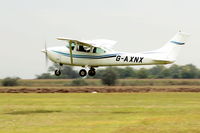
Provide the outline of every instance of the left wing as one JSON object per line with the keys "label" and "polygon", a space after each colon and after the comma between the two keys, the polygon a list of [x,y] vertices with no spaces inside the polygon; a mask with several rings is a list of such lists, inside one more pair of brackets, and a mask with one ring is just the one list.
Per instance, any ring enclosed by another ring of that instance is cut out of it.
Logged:
{"label": "left wing", "polygon": [[70,44],[74,42],[78,44],[80,44],[84,46],[90,46],[88,47],[94,46],[90,44],[82,41],[72,39],[64,38],[59,38],[61,37],[55,39],[59,40],[68,41]]}
{"label": "left wing", "polygon": [[80,44],[84,46],[90,46],[88,47],[94,46],[92,47],[106,48],[110,49],[111,48],[117,43],[116,41],[104,39],[92,40],[77,40],[65,38],[56,38],[59,40],[68,41],[69,43],[76,42],[78,44]]}

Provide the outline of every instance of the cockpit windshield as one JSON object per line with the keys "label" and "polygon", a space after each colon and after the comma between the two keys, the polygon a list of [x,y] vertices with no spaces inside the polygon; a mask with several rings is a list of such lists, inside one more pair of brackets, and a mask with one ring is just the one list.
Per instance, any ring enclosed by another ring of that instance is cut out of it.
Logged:
{"label": "cockpit windshield", "polygon": [[[73,42],[71,44],[72,50],[74,50],[76,44]],[[66,47],[69,48],[71,48],[69,46],[69,42],[67,42]]]}

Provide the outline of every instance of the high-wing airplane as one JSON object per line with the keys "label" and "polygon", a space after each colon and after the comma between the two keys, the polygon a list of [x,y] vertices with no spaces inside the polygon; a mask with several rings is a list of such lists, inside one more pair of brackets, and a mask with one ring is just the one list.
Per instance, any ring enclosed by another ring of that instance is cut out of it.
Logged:
{"label": "high-wing airplane", "polygon": [[[110,40],[77,40],[65,38],[57,38],[58,40],[62,40],[66,42],[66,45],[57,47],[46,48],[42,50],[48,58],[52,61],[60,65],[59,69],[55,70],[55,75],[59,76],[61,73],[61,66],[66,65],[77,66],[81,66],[84,68],[79,71],[79,75],[82,77],[86,76],[87,74],[90,76],[94,76],[96,72],[95,73],[95,68],[102,66],[119,66],[142,65],[165,64],[169,64],[175,62],[177,56],[180,49],[183,45],[185,45],[188,35],[188,34],[182,32],[178,32],[175,36],[162,47],[158,49],[151,51],[136,53],[130,53],[115,51],[110,48],[117,42]],[[89,66],[89,71],[87,72],[85,68]]]}

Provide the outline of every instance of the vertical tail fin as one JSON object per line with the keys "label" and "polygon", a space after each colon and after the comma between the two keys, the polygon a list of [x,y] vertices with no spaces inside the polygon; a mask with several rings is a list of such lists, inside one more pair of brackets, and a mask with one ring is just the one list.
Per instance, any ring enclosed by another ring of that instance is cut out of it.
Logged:
{"label": "vertical tail fin", "polygon": [[165,55],[168,60],[175,61],[178,54],[182,46],[186,44],[187,39],[189,36],[189,34],[181,32],[178,32],[171,40],[166,43],[163,47],[158,50],[160,52],[165,53]]}

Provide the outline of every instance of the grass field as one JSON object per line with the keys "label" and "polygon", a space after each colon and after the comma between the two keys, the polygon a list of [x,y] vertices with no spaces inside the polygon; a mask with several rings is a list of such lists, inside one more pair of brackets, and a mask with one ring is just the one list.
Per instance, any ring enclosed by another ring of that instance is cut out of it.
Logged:
{"label": "grass field", "polygon": [[21,93],[17,94],[5,93],[0,94],[0,133],[151,133],[161,132],[168,133],[200,133],[200,93],[120,93],[94,93],[96,94],[88,93],[79,93],[62,94],[58,93],[54,94],[37,94],[31,93],[27,94]]}

